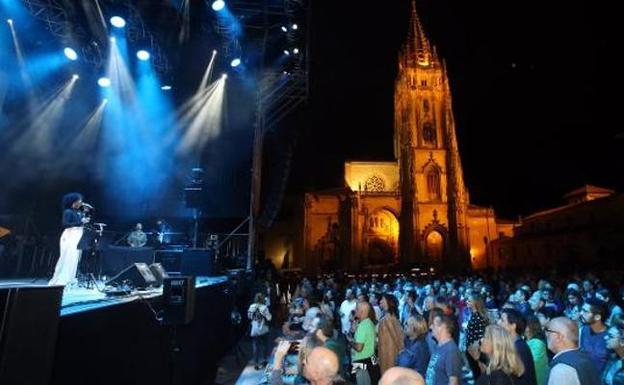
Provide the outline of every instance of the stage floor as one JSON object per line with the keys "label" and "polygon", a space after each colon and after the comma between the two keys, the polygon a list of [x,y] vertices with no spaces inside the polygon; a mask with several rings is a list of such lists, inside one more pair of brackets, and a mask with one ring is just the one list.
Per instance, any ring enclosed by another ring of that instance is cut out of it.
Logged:
{"label": "stage floor", "polygon": [[[73,314],[117,305],[144,299],[150,299],[162,295],[162,288],[155,288],[147,290],[135,291],[129,292],[128,294],[109,296],[95,288],[89,289],[81,287],[66,287],[63,294],[61,309],[61,316],[68,316]],[[43,279],[2,279],[0,282],[0,288],[9,286],[13,287],[28,286],[26,287],[47,286],[47,280]],[[196,277],[196,288],[222,283],[227,281],[227,276],[207,277]],[[104,283],[101,281],[96,283],[99,288],[104,288]]]}

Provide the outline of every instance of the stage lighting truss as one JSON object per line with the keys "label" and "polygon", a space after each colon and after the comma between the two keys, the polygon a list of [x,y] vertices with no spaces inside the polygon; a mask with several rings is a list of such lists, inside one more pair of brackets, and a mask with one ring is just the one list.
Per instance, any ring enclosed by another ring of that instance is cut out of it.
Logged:
{"label": "stage lighting truss", "polygon": [[[22,0],[32,16],[44,23],[49,31],[63,43],[71,42],[77,52],[81,61],[92,64],[98,69],[102,68],[106,61],[108,38],[106,29],[94,30],[88,33],[83,24],[82,18],[73,7],[65,7],[63,0]],[[139,11],[135,5],[135,0],[101,0],[96,4],[101,8],[106,24],[108,21],[107,16],[107,7],[113,4],[116,8],[125,10],[123,16],[126,21],[126,36],[128,41],[132,43],[138,43],[150,52],[152,65],[159,74],[167,74],[170,70],[169,62],[153,33],[147,28]],[[92,11],[96,11],[96,7]]]}

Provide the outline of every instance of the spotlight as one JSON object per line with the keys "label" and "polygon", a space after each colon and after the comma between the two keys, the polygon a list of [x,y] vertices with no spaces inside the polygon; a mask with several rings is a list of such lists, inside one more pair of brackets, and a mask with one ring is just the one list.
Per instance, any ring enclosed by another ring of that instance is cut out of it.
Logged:
{"label": "spotlight", "polygon": [[69,47],[66,47],[63,52],[64,52],[64,54],[69,60],[74,61],[78,59],[78,56],[75,50]]}
{"label": "spotlight", "polygon": [[289,50],[285,50],[283,51],[285,55],[289,56],[290,55],[290,51]]}
{"label": "spotlight", "polygon": [[240,58],[236,58],[232,60],[230,64],[231,64],[231,67],[236,67],[240,65],[241,64],[241,60]]}
{"label": "spotlight", "polygon": [[122,17],[118,16],[114,16],[110,18],[110,24],[117,28],[121,28],[125,27],[126,23],[126,22]]}
{"label": "spotlight", "polygon": [[217,50],[213,50],[212,53],[214,55],[218,54],[217,53]]}
{"label": "spotlight", "polygon": [[168,85],[163,85],[161,88],[161,90],[165,90],[165,91],[173,89],[172,88],[172,86]]}
{"label": "spotlight", "polygon": [[298,54],[299,53],[299,49],[298,48],[294,48],[293,51],[294,54]]}
{"label": "spotlight", "polygon": [[212,9],[215,11],[221,11],[225,6],[225,2],[222,0],[217,0],[212,2]]}
{"label": "spotlight", "polygon": [[100,87],[105,88],[110,87],[111,83],[111,81],[109,78],[105,77],[100,77],[97,82]]}
{"label": "spotlight", "polygon": [[288,31],[287,27],[282,25],[281,28],[282,31],[286,33],[287,31],[288,33]]}
{"label": "spotlight", "polygon": [[142,61],[146,61],[149,60],[150,56],[150,54],[148,51],[144,50],[138,50],[136,54],[137,58]]}
{"label": "spotlight", "polygon": [[107,104],[108,103],[108,99],[106,98],[103,99],[103,104]]}
{"label": "spotlight", "polygon": [[221,77],[223,79],[227,79],[227,77],[228,77],[226,73],[223,73]]}
{"label": "spotlight", "polygon": [[111,43],[115,43],[116,42],[116,38],[112,36],[109,38],[109,40]]}
{"label": "spotlight", "polygon": [[296,30],[298,29],[298,25],[296,24],[292,24],[292,27],[291,25],[292,30]]}
{"label": "spotlight", "polygon": [[14,24],[13,23],[13,20],[11,19],[7,19],[7,23],[10,25]]}
{"label": "spotlight", "polygon": [[72,79],[75,80],[79,79],[79,75],[77,74],[73,74]]}

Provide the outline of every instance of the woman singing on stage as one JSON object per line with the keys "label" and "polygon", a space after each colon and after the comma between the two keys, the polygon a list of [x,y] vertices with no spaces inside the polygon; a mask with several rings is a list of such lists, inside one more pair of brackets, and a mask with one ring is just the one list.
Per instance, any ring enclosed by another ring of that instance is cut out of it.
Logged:
{"label": "woman singing on stage", "polygon": [[62,219],[64,230],[60,239],[60,257],[56,265],[54,275],[47,285],[66,285],[75,279],[82,251],[78,249],[78,245],[83,233],[83,225],[90,221],[80,210],[83,204],[83,196],[78,193],[69,193],[64,196],[62,201],[63,213]]}

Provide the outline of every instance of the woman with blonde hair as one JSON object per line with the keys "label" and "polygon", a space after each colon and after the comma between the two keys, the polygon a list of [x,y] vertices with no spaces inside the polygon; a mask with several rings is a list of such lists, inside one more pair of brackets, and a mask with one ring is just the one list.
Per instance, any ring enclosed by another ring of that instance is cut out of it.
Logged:
{"label": "woman with blonde hair", "polygon": [[[513,340],[507,331],[503,328],[497,325],[490,325],[486,327],[479,351],[488,357],[488,361],[487,365],[480,361],[481,374],[476,382],[476,385],[513,385],[518,382],[518,378],[524,373],[525,368],[520,358],[517,353]],[[479,352],[471,349],[470,353],[476,361],[479,357]]]}
{"label": "woman with blonde hair", "polygon": [[406,338],[405,339],[405,348],[398,354],[396,362],[397,366],[405,367],[415,370],[424,377],[426,377],[426,372],[430,357],[430,353],[426,338],[429,327],[426,320],[420,315],[412,315],[406,320],[405,329]]}

